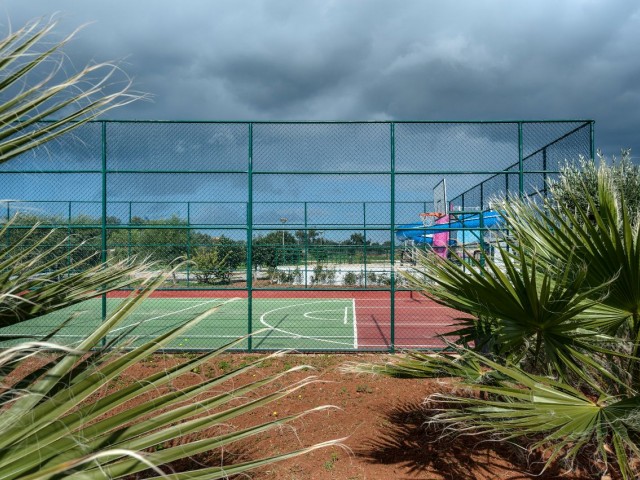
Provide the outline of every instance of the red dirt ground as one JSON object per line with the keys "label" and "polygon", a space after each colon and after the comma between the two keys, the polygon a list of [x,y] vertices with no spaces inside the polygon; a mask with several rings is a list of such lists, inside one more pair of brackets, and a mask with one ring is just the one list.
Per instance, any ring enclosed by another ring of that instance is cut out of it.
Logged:
{"label": "red dirt ground", "polygon": [[[291,374],[291,382],[314,373],[322,381],[305,387],[291,396],[252,413],[233,424],[231,428],[247,426],[321,405],[331,404],[340,408],[310,415],[288,428],[265,434],[226,449],[223,458],[231,463],[288,451],[318,442],[345,437],[344,448],[331,447],[257,470],[236,478],[260,480],[322,480],[511,479],[596,479],[602,476],[581,471],[567,472],[560,465],[538,477],[541,467],[534,456],[528,456],[520,447],[507,443],[495,443],[482,438],[457,437],[438,441],[441,431],[425,426],[426,411],[422,401],[432,393],[455,389],[455,383],[432,380],[405,380],[341,373],[339,368],[347,362],[386,361],[390,355],[357,354],[345,355],[309,354],[270,359],[249,374],[248,381],[298,365],[311,365],[317,370]],[[207,368],[210,376],[258,358],[257,354],[239,354],[219,356]],[[157,356],[155,361],[142,364],[126,373],[133,380],[181,359],[186,355]],[[220,464],[221,454],[200,455],[195,461],[201,464]],[[177,387],[196,381],[201,373],[192,373],[179,380]],[[189,465],[174,465],[179,469]]]}

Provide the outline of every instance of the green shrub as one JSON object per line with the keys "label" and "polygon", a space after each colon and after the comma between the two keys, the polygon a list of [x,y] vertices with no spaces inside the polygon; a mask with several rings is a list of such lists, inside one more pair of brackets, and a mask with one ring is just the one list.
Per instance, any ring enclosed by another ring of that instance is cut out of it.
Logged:
{"label": "green shrub", "polygon": [[344,284],[350,286],[354,286],[357,284],[358,280],[358,276],[356,273],[352,272],[347,272],[344,277]]}
{"label": "green shrub", "polygon": [[[555,202],[574,211],[577,207],[586,212],[599,208],[598,185],[599,171],[606,171],[612,182],[617,195],[624,199],[625,205],[632,217],[637,217],[640,213],[640,166],[633,163],[631,159],[631,149],[622,150],[620,159],[613,157],[610,162],[598,151],[598,162],[580,157],[577,162],[566,163],[562,168],[558,179],[549,181],[549,190]],[[593,201],[593,208],[589,203]]]}
{"label": "green shrub", "polygon": [[232,271],[228,262],[229,254],[221,257],[218,248],[211,249],[200,248],[196,252],[192,260],[195,267],[193,271],[199,283],[209,284],[222,283],[230,284]]}

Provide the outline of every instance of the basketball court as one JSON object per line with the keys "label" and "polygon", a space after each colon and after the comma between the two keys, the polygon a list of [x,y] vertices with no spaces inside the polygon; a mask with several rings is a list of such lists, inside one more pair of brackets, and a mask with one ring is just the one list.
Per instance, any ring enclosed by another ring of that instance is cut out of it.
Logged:
{"label": "basketball court", "polygon": [[[257,350],[298,349],[308,351],[351,351],[388,350],[392,344],[397,348],[437,349],[444,345],[438,336],[451,330],[457,312],[436,304],[419,294],[406,291],[396,292],[394,304],[394,321],[390,320],[391,304],[389,292],[381,291],[342,292],[338,291],[291,292],[281,291],[256,291],[250,303],[244,291],[157,291],[129,316],[126,323],[114,330],[111,336],[125,332],[135,342],[141,342],[155,337],[217,306],[221,307],[167,347],[180,350],[206,350],[218,347],[252,331],[251,348]],[[14,335],[43,335],[49,333],[64,320],[73,318],[56,336],[53,340],[71,346],[96,329],[101,321],[102,300],[96,298],[63,310],[15,325],[0,330],[0,337]],[[123,301],[124,291],[107,297],[107,316]],[[239,349],[249,348],[246,341]],[[251,304],[251,325],[248,320]]]}

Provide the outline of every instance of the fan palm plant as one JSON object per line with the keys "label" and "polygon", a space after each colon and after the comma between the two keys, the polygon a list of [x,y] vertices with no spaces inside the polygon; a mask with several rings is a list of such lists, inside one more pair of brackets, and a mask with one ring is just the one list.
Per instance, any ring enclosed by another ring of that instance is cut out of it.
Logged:
{"label": "fan palm plant", "polygon": [[[466,434],[482,432],[528,443],[531,449],[544,449],[548,452],[546,467],[561,455],[572,461],[585,445],[592,445],[605,471],[612,456],[623,478],[635,478],[638,473],[630,457],[640,458],[640,329],[638,313],[640,305],[640,220],[629,214],[623,194],[612,180],[610,170],[602,165],[597,173],[597,202],[589,196],[588,183],[575,184],[576,196],[571,208],[554,198],[502,202],[498,207],[511,234],[495,247],[502,261],[471,261],[449,261],[434,255],[422,255],[417,272],[404,274],[412,286],[439,303],[465,313],[452,354],[410,354],[388,365],[350,365],[347,370],[378,373],[401,377],[459,376],[464,384],[482,394],[469,397],[453,395],[436,396],[429,399],[438,410],[432,419]],[[582,206],[578,198],[586,199],[587,206]]]}
{"label": "fan palm plant", "polygon": [[[563,265],[561,260],[571,256],[587,266],[584,281],[588,285],[596,288],[600,285],[607,284],[608,294],[600,300],[598,308],[591,308],[593,324],[602,331],[628,340],[633,345],[629,353],[636,359],[640,354],[640,220],[629,213],[624,197],[616,187],[610,170],[604,165],[598,170],[597,187],[597,203],[593,198],[587,197],[588,208],[577,207],[573,212],[565,204],[554,202],[553,197],[540,205],[530,202],[504,205],[507,224],[522,243],[544,256],[548,263]],[[640,364],[632,359],[629,366],[635,384],[640,384]],[[586,190],[587,186],[583,183],[577,190]]]}

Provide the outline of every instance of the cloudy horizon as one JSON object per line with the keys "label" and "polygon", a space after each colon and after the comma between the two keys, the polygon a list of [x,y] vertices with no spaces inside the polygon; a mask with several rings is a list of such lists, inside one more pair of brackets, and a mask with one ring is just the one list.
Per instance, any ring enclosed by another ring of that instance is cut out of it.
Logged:
{"label": "cloudy horizon", "polygon": [[586,0],[515,2],[505,0],[487,1],[428,2],[286,0],[219,1],[191,0],[183,2],[113,0],[109,2],[58,0],[53,8],[48,0],[2,0],[0,18],[5,33],[31,19],[58,13],[60,36],[90,21],[65,51],[76,67],[95,60],[121,59],[122,68],[134,79],[134,89],[152,94],[151,102],[136,102],[109,113],[108,118],[170,120],[497,120],[592,119],[596,121],[596,146],[608,155],[618,154],[621,148],[632,148],[637,162],[640,148],[636,133],[640,118],[640,62],[634,46],[640,44],[640,3],[631,0],[611,1]]}

